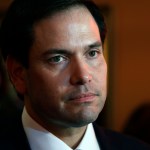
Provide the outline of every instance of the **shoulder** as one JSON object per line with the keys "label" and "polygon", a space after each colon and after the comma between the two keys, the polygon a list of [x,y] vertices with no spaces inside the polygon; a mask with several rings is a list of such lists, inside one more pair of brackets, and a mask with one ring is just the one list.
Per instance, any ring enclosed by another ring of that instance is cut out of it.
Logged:
{"label": "shoulder", "polygon": [[111,150],[150,150],[150,146],[141,141],[140,141],[136,139],[122,134],[114,131],[102,128],[94,124],[93,126],[94,126],[95,133],[99,143],[102,148],[102,150],[109,149],[111,148]]}
{"label": "shoulder", "polygon": [[0,122],[0,149],[3,150],[30,150],[27,138],[26,137],[22,124],[21,117],[21,113],[19,112],[15,112],[18,114],[8,114],[10,115],[9,117],[5,116],[6,117],[0,117],[1,118],[3,119],[3,122]]}

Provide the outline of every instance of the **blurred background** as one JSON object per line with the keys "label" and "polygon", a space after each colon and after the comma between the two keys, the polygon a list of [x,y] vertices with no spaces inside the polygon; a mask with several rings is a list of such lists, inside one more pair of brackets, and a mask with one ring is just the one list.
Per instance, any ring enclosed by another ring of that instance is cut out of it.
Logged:
{"label": "blurred background", "polygon": [[[150,102],[150,0],[144,0],[140,1],[134,0],[94,0],[102,9],[103,13],[106,18],[108,28],[108,32],[107,39],[105,45],[105,56],[107,60],[108,66],[108,94],[107,101],[105,107],[103,111],[99,117],[98,122],[105,127],[121,132],[125,132],[125,129],[134,111],[144,104],[148,105]],[[2,19],[8,7],[12,0],[0,0],[0,18]],[[12,88],[8,88],[6,93],[9,93],[13,99],[17,98],[14,96]],[[5,82],[9,85],[11,83]],[[139,121],[135,124],[138,125]]]}

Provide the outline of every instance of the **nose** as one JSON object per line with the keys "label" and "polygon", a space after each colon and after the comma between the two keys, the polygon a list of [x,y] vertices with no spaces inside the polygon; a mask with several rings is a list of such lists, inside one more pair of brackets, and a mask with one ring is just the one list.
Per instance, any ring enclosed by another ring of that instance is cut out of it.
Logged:
{"label": "nose", "polygon": [[74,61],[72,64],[71,69],[72,75],[71,73],[70,81],[72,85],[83,85],[92,81],[92,76],[90,72],[91,72],[90,67],[85,62],[81,61],[80,62],[78,61]]}

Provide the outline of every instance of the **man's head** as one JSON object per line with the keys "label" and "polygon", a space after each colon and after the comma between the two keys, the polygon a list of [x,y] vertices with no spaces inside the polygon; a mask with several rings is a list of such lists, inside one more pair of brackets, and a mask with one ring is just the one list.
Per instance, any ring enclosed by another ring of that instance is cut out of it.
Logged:
{"label": "man's head", "polygon": [[106,31],[106,26],[98,8],[89,0],[42,0],[15,0],[8,11],[4,20],[1,26],[0,37],[0,46],[2,50],[3,57],[6,59],[7,55],[11,55],[26,67],[28,67],[28,57],[30,49],[34,41],[34,25],[41,20],[45,18],[49,17],[58,12],[60,12],[76,5],[85,6],[91,13],[96,21],[97,24],[99,28],[101,34],[101,38],[102,42],[104,42]]}
{"label": "man's head", "polygon": [[[89,11],[90,6],[93,7],[89,1],[84,1],[86,5],[83,4],[83,1],[77,0],[65,0],[57,0],[54,2],[39,0],[36,1],[32,0],[16,0],[16,2],[20,3],[24,2],[31,10],[28,9],[24,10],[21,6],[22,14],[26,14],[27,17],[19,18],[21,23],[25,23],[25,25],[13,23],[13,26],[18,26],[13,29],[18,33],[10,34],[8,32],[8,37],[19,45],[10,42],[8,43],[10,50],[6,62],[8,71],[11,79],[17,91],[24,96],[25,105],[28,112],[35,120],[47,128],[47,126],[54,124],[58,126],[69,127],[82,126],[94,121],[103,107],[106,97],[106,84],[107,68],[103,53],[103,48],[102,46],[104,38],[103,31],[104,23],[102,18],[97,18],[97,23],[91,12],[97,12],[94,10]],[[29,13],[36,4],[37,3],[36,10],[33,10],[33,14]],[[57,9],[52,10],[54,3],[57,4]],[[16,37],[12,37],[17,35],[19,41],[16,41]],[[1,27],[7,26],[5,22]],[[46,6],[52,3],[53,5],[49,7]],[[41,6],[43,10],[39,10]],[[44,16],[43,11],[46,12]],[[15,57],[19,55],[19,58]],[[24,51],[22,55],[22,50]]]}

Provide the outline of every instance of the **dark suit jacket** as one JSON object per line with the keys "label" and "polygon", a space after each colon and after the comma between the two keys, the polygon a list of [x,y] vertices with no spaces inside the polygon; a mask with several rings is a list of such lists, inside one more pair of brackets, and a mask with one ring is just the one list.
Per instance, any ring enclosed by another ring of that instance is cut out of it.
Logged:
{"label": "dark suit jacket", "polygon": [[[18,117],[14,116],[13,119],[13,123],[8,122],[10,121],[5,121],[5,123],[0,123],[0,150],[31,150],[22,125],[21,118],[19,115]],[[115,132],[109,130],[103,129],[98,126],[97,127],[94,123],[94,128],[98,141],[100,144],[101,150],[150,150],[150,147],[138,141]],[[59,149],[61,150],[61,148]]]}

